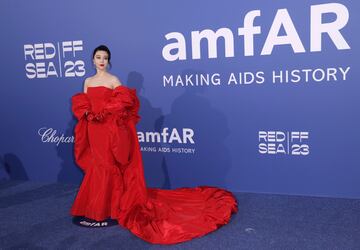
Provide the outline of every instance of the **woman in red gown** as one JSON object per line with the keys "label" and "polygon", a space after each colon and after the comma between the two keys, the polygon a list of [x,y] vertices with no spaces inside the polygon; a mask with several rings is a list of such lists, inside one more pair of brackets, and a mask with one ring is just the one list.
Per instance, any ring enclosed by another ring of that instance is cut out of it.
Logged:
{"label": "woman in red gown", "polygon": [[75,158],[76,162],[85,174],[71,210],[71,216],[82,216],[98,221],[102,221],[109,218],[117,220],[119,224],[147,242],[161,244],[174,244],[202,236],[217,229],[230,221],[231,215],[237,212],[237,202],[232,193],[221,188],[206,186],[201,186],[193,188],[181,188],[170,190],[146,187],[144,176],[142,158],[135,125],[140,119],[138,115],[139,103],[135,90],[121,85],[117,82],[117,78],[105,71],[110,62],[110,52],[106,46],[102,45],[95,49],[93,53],[93,60],[98,73],[85,81],[84,93],[75,94],[72,98],[72,111],[78,121],[75,128]]}

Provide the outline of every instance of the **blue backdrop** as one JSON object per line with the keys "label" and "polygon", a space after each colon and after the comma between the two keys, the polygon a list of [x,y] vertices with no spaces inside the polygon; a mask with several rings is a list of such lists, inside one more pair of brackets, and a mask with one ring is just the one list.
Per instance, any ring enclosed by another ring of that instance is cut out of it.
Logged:
{"label": "blue backdrop", "polygon": [[83,79],[95,73],[91,60],[92,49],[101,44],[106,44],[112,52],[112,73],[118,76],[124,84],[137,89],[141,104],[141,121],[137,127],[143,154],[145,174],[148,186],[174,188],[182,186],[215,185],[238,191],[360,198],[360,124],[359,111],[360,99],[359,38],[358,29],[360,5],[357,1],[234,1],[126,1],[7,1],[0,2],[1,50],[2,59],[1,68],[0,178],[39,181],[80,183],[82,174],[73,161],[73,130],[76,122],[70,111],[70,97],[83,89]]}

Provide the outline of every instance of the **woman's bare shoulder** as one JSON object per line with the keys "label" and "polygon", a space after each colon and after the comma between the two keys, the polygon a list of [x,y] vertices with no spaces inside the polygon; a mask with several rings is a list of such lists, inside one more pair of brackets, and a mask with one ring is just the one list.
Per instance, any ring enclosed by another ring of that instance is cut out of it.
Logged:
{"label": "woman's bare shoulder", "polygon": [[108,72],[107,73],[107,78],[112,81],[114,81],[118,79],[119,78],[115,75]]}
{"label": "woman's bare shoulder", "polygon": [[119,78],[115,75],[111,75],[110,77],[110,81],[113,88],[117,87],[118,86],[122,85],[122,84]]}
{"label": "woman's bare shoulder", "polygon": [[91,76],[86,78],[85,78],[83,86],[83,92],[86,93],[87,93],[87,87],[91,86],[93,77]]}
{"label": "woman's bare shoulder", "polygon": [[84,83],[87,84],[91,83],[94,77],[95,76],[90,76],[86,78],[85,77]]}

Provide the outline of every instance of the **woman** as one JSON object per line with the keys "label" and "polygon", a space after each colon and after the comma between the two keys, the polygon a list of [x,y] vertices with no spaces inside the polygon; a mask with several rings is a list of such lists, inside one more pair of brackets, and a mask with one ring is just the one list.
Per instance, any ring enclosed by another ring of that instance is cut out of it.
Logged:
{"label": "woman", "polygon": [[72,97],[72,110],[78,121],[75,130],[75,161],[85,173],[85,175],[71,210],[72,216],[83,216],[97,221],[101,221],[109,218],[117,220],[119,224],[147,242],[161,244],[171,244],[186,241],[206,234],[229,222],[232,213],[237,213],[237,202],[231,192],[219,188],[202,186],[194,188],[180,188],[173,190],[166,190],[155,188],[147,188],[145,182],[141,154],[135,126],[139,119],[138,113],[139,101],[136,95],[136,90],[123,86],[117,77],[107,72],[108,65],[110,65],[111,54],[107,46],[101,45],[93,51],[93,62],[97,71],[95,75],[86,79],[84,86],[84,93],[78,93]]}

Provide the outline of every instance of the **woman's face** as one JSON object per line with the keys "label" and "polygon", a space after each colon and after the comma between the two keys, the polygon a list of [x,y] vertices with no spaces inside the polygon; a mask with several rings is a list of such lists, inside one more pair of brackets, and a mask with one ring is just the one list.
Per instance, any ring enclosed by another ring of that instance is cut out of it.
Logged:
{"label": "woman's face", "polygon": [[93,61],[95,65],[96,69],[101,70],[106,70],[108,65],[108,53],[105,51],[97,51],[94,56]]}

